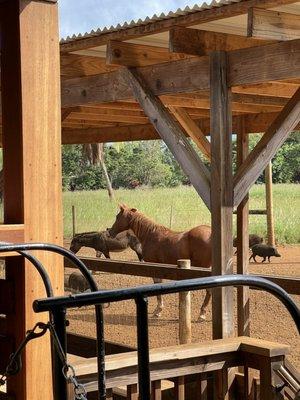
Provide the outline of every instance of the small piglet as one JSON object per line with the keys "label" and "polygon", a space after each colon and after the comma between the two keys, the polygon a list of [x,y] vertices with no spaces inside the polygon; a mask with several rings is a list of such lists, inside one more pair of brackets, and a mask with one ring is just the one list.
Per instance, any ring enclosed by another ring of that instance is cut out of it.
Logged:
{"label": "small piglet", "polygon": [[[259,236],[256,234],[249,234],[249,248],[251,248],[255,245],[257,244],[261,244],[263,242],[263,238]],[[233,247],[237,248],[237,237],[233,239]],[[236,255],[236,252],[235,253]]]}
{"label": "small piglet", "polygon": [[262,262],[266,261],[266,258],[268,258],[269,263],[270,261],[270,257],[274,256],[277,257],[281,257],[276,248],[273,246],[268,245],[264,244],[256,244],[251,248],[252,250],[252,254],[250,258],[249,257],[249,261],[250,261],[252,257],[256,263],[256,256],[259,256],[263,258]]}

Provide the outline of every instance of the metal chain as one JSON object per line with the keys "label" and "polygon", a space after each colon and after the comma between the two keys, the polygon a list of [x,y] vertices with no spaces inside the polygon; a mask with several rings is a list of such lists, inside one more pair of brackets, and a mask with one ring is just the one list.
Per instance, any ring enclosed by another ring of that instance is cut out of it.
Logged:
{"label": "metal chain", "polygon": [[49,330],[54,342],[55,347],[61,361],[63,365],[62,372],[67,382],[73,384],[74,390],[75,400],[87,400],[87,393],[84,385],[79,383],[76,376],[74,368],[69,364],[67,362],[66,354],[65,354],[60,342],[53,324],[48,323]]}
{"label": "metal chain", "polygon": [[[21,370],[22,366],[21,354],[28,342],[36,338],[40,337],[44,335],[48,329],[48,325],[42,322],[38,322],[33,329],[27,331],[24,339],[19,346],[15,352],[10,355],[9,362],[4,373],[0,378],[0,387],[4,385],[9,377],[17,374]],[[37,329],[40,329],[40,332],[36,332]]]}
{"label": "metal chain", "polygon": [[[8,364],[4,373],[0,377],[0,387],[6,384],[9,376],[16,375],[21,370],[22,366],[21,354],[28,342],[32,340],[42,336],[49,330],[50,333],[53,339],[56,350],[63,365],[62,371],[63,375],[68,383],[71,383],[74,387],[75,400],[87,400],[87,393],[84,385],[80,384],[77,379],[74,368],[69,364],[67,363],[67,359],[60,342],[55,329],[51,322],[46,323],[38,322],[33,329],[27,331],[24,339],[19,346],[15,352],[11,354]],[[40,329],[39,333],[36,329]]]}

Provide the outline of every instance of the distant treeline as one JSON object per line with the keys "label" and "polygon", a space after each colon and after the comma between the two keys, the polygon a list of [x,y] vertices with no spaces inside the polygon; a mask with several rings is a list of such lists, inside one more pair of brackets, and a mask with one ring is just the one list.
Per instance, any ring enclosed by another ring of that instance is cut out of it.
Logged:
{"label": "distant treeline", "polygon": [[[104,159],[114,189],[123,188],[135,188],[139,186],[162,187],[174,187],[180,185],[188,185],[189,181],[170,152],[166,147],[162,141],[143,141],[139,142],[130,142],[118,144],[106,144],[104,148]],[[106,188],[106,182],[104,178],[103,171],[99,165],[91,165],[86,158],[81,145],[65,145],[63,148],[63,188],[66,190],[94,190],[102,188]],[[300,183],[300,132],[296,132],[291,135],[280,149],[273,161],[273,179],[274,183]],[[261,136],[259,135],[250,135],[250,149],[253,148]],[[235,170],[236,150],[236,144],[234,140],[233,145],[233,167]],[[264,180],[263,174],[258,180],[261,184]],[[203,160],[209,169],[209,164],[204,158]]]}

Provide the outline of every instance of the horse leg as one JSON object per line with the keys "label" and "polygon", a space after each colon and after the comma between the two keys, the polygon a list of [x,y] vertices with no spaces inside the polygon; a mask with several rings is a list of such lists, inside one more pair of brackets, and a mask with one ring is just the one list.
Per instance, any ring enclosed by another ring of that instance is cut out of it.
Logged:
{"label": "horse leg", "polygon": [[206,292],[206,294],[202,305],[200,311],[199,319],[197,320],[202,320],[202,321],[206,320],[206,310],[209,303],[212,295],[211,293],[211,289],[207,289]]}
{"label": "horse leg", "polygon": [[[160,317],[163,307],[163,300],[162,295],[158,295],[157,298],[157,306],[153,313],[153,316],[158,317]],[[153,282],[156,283],[162,283],[162,279],[157,278],[153,278]]]}
{"label": "horse leg", "polygon": [[103,253],[106,259],[110,259],[110,255],[109,252],[105,252]]}
{"label": "horse leg", "polygon": [[136,253],[140,262],[143,262],[143,258],[142,253],[141,253],[137,251],[136,252]]}

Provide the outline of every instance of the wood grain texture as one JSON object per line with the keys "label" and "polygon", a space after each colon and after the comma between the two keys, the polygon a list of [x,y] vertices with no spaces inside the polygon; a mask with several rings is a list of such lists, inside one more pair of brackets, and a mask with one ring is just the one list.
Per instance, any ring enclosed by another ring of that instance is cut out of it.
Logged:
{"label": "wood grain texture", "polygon": [[161,47],[136,44],[117,41],[109,41],[107,45],[106,58],[106,63],[108,64],[132,67],[139,67],[162,63],[167,62],[174,60],[183,59],[187,57],[184,55],[174,54],[169,52],[168,49]]}
{"label": "wood grain texture", "polygon": [[[291,41],[232,51],[228,52],[229,68],[228,74],[229,78],[228,82],[229,86],[238,86],[248,84],[264,83],[273,80],[280,80],[298,78],[300,74],[300,39]],[[138,72],[155,95],[200,91],[209,89],[209,58],[204,56],[159,64],[138,68]],[[132,94],[126,82],[122,70],[117,70],[109,73],[65,80],[62,84],[62,107],[69,107],[93,103],[110,102],[131,98]]]}
{"label": "wood grain texture", "polygon": [[169,38],[169,50],[172,52],[183,53],[191,55],[200,56],[208,55],[212,51],[227,51],[263,45],[269,43],[268,41],[258,40],[232,34],[221,33],[189,28],[186,28],[177,26],[170,29]]}
{"label": "wood grain texture", "polygon": [[228,73],[228,83],[230,86],[234,86],[280,80],[298,78],[300,75],[300,39],[290,41],[270,44],[264,46],[245,49],[235,50],[228,53],[229,70]]}
{"label": "wood grain texture", "polygon": [[260,174],[274,156],[287,137],[300,121],[300,87],[295,94],[290,100],[281,112],[266,131],[262,138],[255,147],[238,170],[234,178],[234,204],[238,205],[248,192],[251,186],[256,180]]}
{"label": "wood grain texture", "polygon": [[[237,274],[248,274],[249,272],[248,268],[249,262],[248,260],[249,256],[249,199],[247,194],[237,209]],[[241,336],[250,336],[250,304],[249,287],[239,287],[237,290],[237,305],[238,335]],[[249,150],[249,138],[246,129],[244,118],[240,117],[240,126],[237,138],[237,167],[241,166],[248,154]]]}
{"label": "wood grain texture", "polygon": [[[3,119],[4,165],[5,172],[4,221],[10,224],[24,224],[24,241],[42,241],[62,244],[61,169],[61,155],[59,58],[57,4],[47,2],[31,2],[20,0],[5,3],[5,22],[2,21],[2,41],[4,54],[2,63]],[[44,336],[38,343],[31,343],[26,349],[23,359],[23,368],[21,373],[11,379],[8,384],[8,392],[15,395],[18,399],[52,399],[51,391],[52,383],[49,338]],[[7,316],[8,332],[14,336],[17,344],[24,337],[26,330],[31,329],[37,320],[41,319],[34,314],[32,308],[33,300],[46,294],[38,274],[28,262],[24,264],[16,258],[7,265],[8,278],[14,281],[18,298],[15,309],[16,314]],[[48,270],[56,294],[63,291],[63,269],[61,260],[56,256],[37,253],[38,257]],[[42,319],[48,319],[46,314]]]}
{"label": "wood grain texture", "polygon": [[266,206],[267,224],[267,228],[268,244],[272,246],[275,246],[275,238],[274,215],[273,194],[273,190],[272,167],[272,162],[270,161],[265,169],[265,179],[266,201]]}
{"label": "wood grain texture", "polygon": [[293,14],[259,8],[251,8],[248,12],[248,22],[247,33],[249,37],[264,39],[283,41],[287,40],[300,39],[300,15]]}
{"label": "wood grain texture", "polygon": [[[232,218],[233,206],[232,161],[232,136],[231,95],[227,80],[227,54],[224,52],[213,52],[210,59],[211,69],[210,75],[211,89],[211,209],[212,231],[212,246],[214,250],[212,254],[212,275],[218,275],[229,274],[233,273],[232,247]],[[213,316],[213,339],[232,336],[234,327],[233,318],[233,288],[219,288],[213,290],[213,300],[212,304]]]}
{"label": "wood grain texture", "polygon": [[177,120],[196,144],[206,157],[210,160],[211,154],[210,143],[205,136],[199,127],[189,115],[185,109],[176,107],[173,107],[170,109]]}
{"label": "wood grain texture", "polygon": [[[144,67],[138,68],[138,72],[154,94],[156,95],[185,92],[190,92],[209,88],[209,71],[208,58],[204,57],[199,59],[192,58]],[[62,107],[68,107],[87,104],[106,102],[113,102],[119,100],[125,100],[132,97],[132,92],[126,80],[122,69],[114,72],[92,76],[65,80],[62,84]]]}
{"label": "wood grain texture", "polygon": [[181,166],[207,207],[210,208],[210,179],[208,171],[204,164],[199,157],[186,137],[183,131],[170,114],[158,97],[153,94],[151,89],[137,71],[128,69],[123,71],[125,77],[132,89],[135,97],[138,101],[151,122],[157,131]]}

